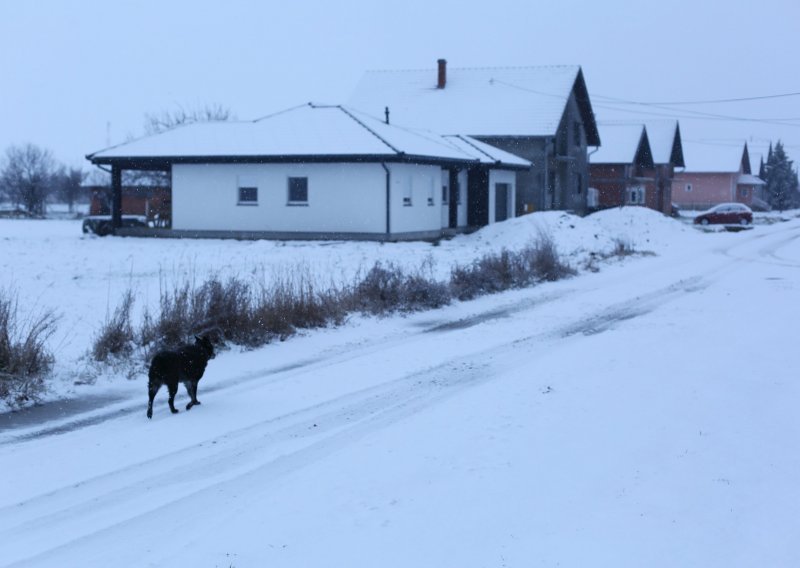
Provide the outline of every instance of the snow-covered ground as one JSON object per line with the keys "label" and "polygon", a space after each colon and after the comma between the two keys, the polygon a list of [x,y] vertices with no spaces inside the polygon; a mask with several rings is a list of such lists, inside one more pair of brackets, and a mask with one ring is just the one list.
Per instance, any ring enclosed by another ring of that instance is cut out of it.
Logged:
{"label": "snow-covered ground", "polygon": [[126,287],[135,286],[143,303],[156,298],[160,278],[279,270],[300,263],[321,277],[348,277],[379,259],[415,266],[429,258],[438,274],[487,251],[524,244],[541,229],[551,232],[565,256],[578,266],[595,250],[610,250],[617,238],[658,254],[602,265],[600,272],[403,317],[353,319],[342,328],[319,330],[250,352],[226,351],[211,362],[199,390],[204,405],[172,417],[161,393],[152,422],[146,420],[144,379],[99,384],[86,391],[109,396],[107,404],[40,424],[20,422],[0,432],[4,482],[0,487],[0,565],[5,566],[645,566],[799,566],[800,546],[796,543],[800,456],[792,450],[800,434],[795,323],[800,320],[800,218],[735,233],[704,233],[646,210],[626,207],[581,219],[560,213],[527,216],[434,246],[421,244],[164,241],[82,237],[75,222],[0,222],[0,262],[26,299],[61,310],[67,326],[56,353],[77,365],[106,310]]}
{"label": "snow-covered ground", "polygon": [[17,292],[23,316],[51,311],[59,317],[58,330],[51,344],[58,365],[49,398],[73,392],[72,383],[83,383],[97,371],[86,356],[104,321],[115,309],[127,288],[135,291],[135,312],[140,315],[145,306],[156,310],[162,287],[170,288],[187,280],[199,283],[213,274],[263,280],[294,273],[311,276],[322,288],[332,283],[351,282],[379,260],[414,269],[421,268],[440,278],[446,278],[455,263],[466,264],[490,251],[521,248],[543,232],[553,236],[561,253],[576,267],[586,261],[590,253],[613,250],[616,238],[627,241],[642,250],[679,248],[684,240],[696,236],[691,228],[677,228],[674,222],[642,208],[626,208],[584,218],[557,212],[520,217],[475,233],[444,241],[438,246],[422,242],[384,244],[373,242],[304,242],[183,239],[179,240],[105,238],[82,234],[80,220],[0,220],[0,286]]}

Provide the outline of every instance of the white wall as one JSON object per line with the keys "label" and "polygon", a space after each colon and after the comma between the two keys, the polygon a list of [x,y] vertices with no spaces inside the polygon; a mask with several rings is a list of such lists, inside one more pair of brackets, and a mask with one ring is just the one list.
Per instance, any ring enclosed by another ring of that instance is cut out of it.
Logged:
{"label": "white wall", "polygon": [[489,224],[494,223],[496,218],[496,192],[495,184],[500,183],[505,183],[510,185],[510,190],[508,198],[508,205],[507,218],[514,218],[516,193],[516,175],[513,171],[493,169],[489,171]]}
{"label": "white wall", "polygon": [[[440,231],[442,227],[442,214],[441,191],[442,169],[438,166],[432,166],[409,164],[388,164],[391,171],[391,230],[392,234],[401,233],[426,231]],[[404,205],[403,199],[411,187],[411,205]],[[433,199],[431,204],[427,201],[431,195]]]}
{"label": "white wall", "polygon": [[[375,233],[384,234],[386,229],[386,173],[380,163],[363,164],[345,163],[338,164],[181,164],[172,166],[173,229],[180,230]],[[388,164],[391,174],[391,234],[439,231],[448,225],[448,208],[442,204],[442,185],[450,183],[448,173],[439,166],[408,164]],[[489,219],[494,223],[495,211],[494,183],[508,183],[511,187],[509,198],[509,217],[513,216],[515,193],[515,173],[507,170],[491,170],[489,174]],[[288,205],[288,177],[308,177],[308,206]],[[240,178],[258,186],[258,202],[254,205],[238,205],[238,190]],[[458,175],[461,197],[458,209],[458,226],[467,226],[467,171],[462,169]],[[411,205],[404,205],[403,199],[411,188]]]}
{"label": "white wall", "polygon": [[460,199],[458,209],[458,218],[457,222],[459,227],[465,227],[467,224],[467,189],[468,175],[467,170],[461,170],[458,174],[459,189]]}
{"label": "white wall", "polygon": [[[350,164],[226,164],[174,165],[172,172],[173,228],[180,230],[294,231],[315,232],[353,232],[386,233],[386,180],[384,168],[379,164]],[[308,177],[308,206],[287,206],[289,176]],[[258,184],[258,205],[238,205],[238,181],[241,175]]]}

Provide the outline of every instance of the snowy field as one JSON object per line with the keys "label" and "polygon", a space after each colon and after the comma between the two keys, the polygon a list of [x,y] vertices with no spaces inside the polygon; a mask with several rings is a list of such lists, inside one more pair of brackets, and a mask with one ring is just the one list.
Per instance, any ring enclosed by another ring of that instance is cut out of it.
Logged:
{"label": "snowy field", "polygon": [[413,267],[426,263],[439,275],[488,251],[522,246],[542,229],[551,233],[567,260],[580,267],[593,251],[609,251],[619,238],[657,254],[601,264],[599,272],[407,316],[353,319],[341,328],[315,331],[252,352],[226,351],[212,361],[200,386],[201,407],[171,416],[161,392],[152,422],[145,419],[145,379],[112,378],[72,394],[107,396],[105,403],[40,423],[8,420],[0,435],[4,480],[0,491],[0,566],[205,566],[209,567],[390,566],[631,566],[798,566],[799,455],[793,450],[800,436],[795,327],[800,318],[800,217],[743,231],[707,233],[644,209],[626,207],[581,219],[561,213],[529,215],[433,246],[420,243],[286,243],[184,240],[180,241],[84,237],[75,221],[0,221],[0,263],[5,283],[19,289],[22,302],[60,311],[62,332],[55,342],[60,385],[79,375],[91,337],[126,287],[134,287],[142,304],[156,300],[160,281],[192,275],[264,274],[301,265],[321,279],[348,278],[380,258]]}

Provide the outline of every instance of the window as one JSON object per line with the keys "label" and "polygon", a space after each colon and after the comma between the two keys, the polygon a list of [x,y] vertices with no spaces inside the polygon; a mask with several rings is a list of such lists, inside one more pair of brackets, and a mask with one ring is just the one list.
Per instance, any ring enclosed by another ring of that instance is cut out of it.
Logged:
{"label": "window", "polygon": [[577,174],[577,186],[576,191],[577,189],[577,194],[581,194],[582,193],[582,189],[583,181],[582,174]]}
{"label": "window", "polygon": [[741,197],[747,197],[748,195],[748,189],[747,187],[744,187],[740,188],[740,193]]}
{"label": "window", "polygon": [[685,192],[690,192],[694,189],[693,188],[691,183],[687,183],[686,185],[685,183]]}
{"label": "window", "polygon": [[258,205],[258,187],[255,179],[242,176],[240,176],[238,180],[238,198],[237,205]]}
{"label": "window", "polygon": [[288,177],[288,201],[289,205],[308,205],[308,177]]}
{"label": "window", "polygon": [[409,176],[406,181],[404,188],[403,201],[403,206],[412,206],[413,186],[413,177]]}
{"label": "window", "polygon": [[640,186],[629,188],[628,193],[628,204],[645,204],[645,188]]}
{"label": "window", "polygon": [[444,205],[448,204],[449,201],[448,196],[448,186],[444,185],[442,185],[442,204]]}
{"label": "window", "polygon": [[581,123],[577,121],[573,123],[573,141],[575,146],[581,146],[582,140]]}

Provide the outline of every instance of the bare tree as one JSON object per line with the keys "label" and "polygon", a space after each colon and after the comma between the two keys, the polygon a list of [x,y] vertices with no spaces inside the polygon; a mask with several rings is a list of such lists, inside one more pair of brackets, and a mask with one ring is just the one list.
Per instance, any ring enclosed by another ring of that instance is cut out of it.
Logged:
{"label": "bare tree", "polygon": [[181,125],[199,122],[225,121],[232,120],[235,118],[231,110],[218,103],[209,103],[202,106],[190,109],[179,106],[175,109],[163,111],[159,113],[147,113],[145,116],[145,133],[149,135],[156,134],[176,127]]}
{"label": "bare tree", "polygon": [[0,172],[0,185],[6,195],[17,207],[22,206],[31,214],[40,215],[44,214],[46,199],[53,189],[53,182],[56,169],[56,163],[50,151],[29,143],[19,146],[13,145],[7,148]]}
{"label": "bare tree", "polygon": [[[145,113],[144,130],[146,135],[158,134],[179,126],[199,122],[209,122],[234,120],[235,117],[231,109],[219,103],[209,103],[193,108],[187,108],[179,105],[176,109],[162,111],[158,113]],[[171,182],[169,173],[148,171],[128,170],[123,172],[123,185],[130,185],[169,186]]]}
{"label": "bare tree", "polygon": [[57,173],[55,187],[59,198],[68,204],[68,209],[69,213],[74,213],[74,204],[81,194],[82,183],[86,178],[88,174],[80,168],[73,167],[67,168],[62,167]]}

